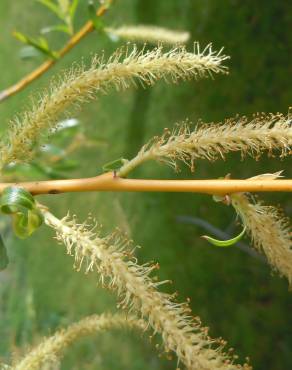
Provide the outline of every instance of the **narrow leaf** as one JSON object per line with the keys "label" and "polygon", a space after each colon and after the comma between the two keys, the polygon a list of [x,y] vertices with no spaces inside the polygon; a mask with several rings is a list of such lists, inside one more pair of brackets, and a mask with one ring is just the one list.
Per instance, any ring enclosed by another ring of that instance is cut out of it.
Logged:
{"label": "narrow leaf", "polygon": [[246,228],[245,226],[244,228],[240,234],[233,238],[228,240],[221,240],[215,239],[209,236],[205,235],[201,236],[202,238],[206,240],[210,243],[216,246],[221,247],[227,247],[232,246],[238,242],[243,236],[245,234]]}
{"label": "narrow leaf", "polygon": [[30,46],[24,46],[24,47],[20,49],[19,54],[20,59],[25,60],[35,58],[41,55],[40,51],[35,48],[36,47]]}
{"label": "narrow leaf", "polygon": [[28,43],[28,37],[21,33],[22,32],[14,31],[13,34],[14,37],[20,41],[26,44]]}
{"label": "narrow leaf", "polygon": [[42,34],[46,34],[52,32],[60,32],[68,34],[71,34],[71,32],[66,24],[60,24],[58,25],[50,26],[42,28],[41,31]]}
{"label": "narrow leaf", "polygon": [[104,24],[100,16],[99,18],[96,14],[96,11],[93,0],[88,0],[88,7],[89,17],[93,24],[95,29],[99,32],[104,32]]}
{"label": "narrow leaf", "polygon": [[63,15],[58,5],[53,2],[49,0],[37,0],[39,3],[43,5],[49,9],[54,13],[61,19],[63,20]]}
{"label": "narrow leaf", "polygon": [[112,161],[104,165],[102,168],[104,172],[108,172],[112,171],[119,170],[125,162],[125,159],[123,158],[119,158],[119,159]]}
{"label": "narrow leaf", "polygon": [[70,6],[70,7],[69,11],[70,15],[72,22],[75,16],[76,10],[79,3],[79,0],[73,0]]}
{"label": "narrow leaf", "polygon": [[50,49],[48,45],[47,40],[42,37],[38,39],[34,39],[27,36],[19,32],[15,31],[13,34],[15,38],[16,38],[20,41],[35,48],[47,56],[48,56],[53,59],[58,59],[58,54]]}
{"label": "narrow leaf", "polygon": [[4,270],[8,265],[9,261],[5,244],[4,243],[3,239],[0,233],[0,271]]}

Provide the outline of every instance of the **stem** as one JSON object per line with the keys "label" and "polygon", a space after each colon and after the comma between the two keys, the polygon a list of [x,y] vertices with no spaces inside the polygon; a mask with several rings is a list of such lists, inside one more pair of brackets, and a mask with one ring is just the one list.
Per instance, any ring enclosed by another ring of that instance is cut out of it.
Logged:
{"label": "stem", "polygon": [[[22,90],[31,83],[35,80],[40,77],[53,66],[60,59],[66,54],[74,47],[86,36],[94,30],[94,26],[92,21],[88,21],[76,34],[72,36],[67,43],[62,49],[58,51],[59,59],[50,59],[46,61],[38,67],[15,84],[4,90],[0,92],[0,103],[6,99]],[[95,14],[100,17],[104,15],[108,8],[108,5],[101,5]]]}
{"label": "stem", "polygon": [[146,152],[143,152],[143,155],[138,155],[132,159],[124,163],[122,167],[118,170],[117,175],[122,178],[125,177],[136,168],[145,162],[155,158],[150,151]]}
{"label": "stem", "polygon": [[14,183],[0,183],[0,193],[7,187],[15,186],[22,187],[34,195],[45,194],[55,194],[69,192],[104,191],[127,192],[187,192],[222,195],[234,193],[247,192],[292,192],[292,180],[247,180],[225,179],[189,180],[167,180],[145,179],[126,179],[118,177],[111,172],[94,177],[64,180],[56,180]]}

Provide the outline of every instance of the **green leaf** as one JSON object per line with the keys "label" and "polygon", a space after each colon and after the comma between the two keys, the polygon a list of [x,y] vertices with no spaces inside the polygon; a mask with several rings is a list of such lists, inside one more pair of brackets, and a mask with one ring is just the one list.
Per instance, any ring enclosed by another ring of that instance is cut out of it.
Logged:
{"label": "green leaf", "polygon": [[79,0],[73,0],[70,6],[69,11],[72,22],[75,16],[76,10],[79,3]]}
{"label": "green leaf", "polygon": [[89,17],[92,22],[94,27],[98,32],[103,33],[104,33],[104,29],[105,27],[101,17],[100,17],[96,15],[96,11],[93,0],[88,0],[88,7]]}
{"label": "green leaf", "polygon": [[0,204],[0,209],[4,214],[8,214],[12,216],[13,226],[14,231],[16,235],[20,238],[25,238],[31,235],[36,229],[40,227],[43,222],[43,217],[41,213],[37,207],[35,200],[31,194],[23,188],[17,187],[9,187],[5,188],[2,194]]}
{"label": "green leaf", "polygon": [[233,238],[228,240],[218,240],[206,235],[202,236],[202,237],[210,243],[216,246],[221,247],[227,247],[232,246],[238,242],[243,236],[245,234],[246,228],[245,226],[244,228],[240,234]]}
{"label": "green leaf", "polygon": [[62,32],[67,34],[71,34],[71,32],[68,26],[69,25],[64,24],[60,24],[58,25],[50,26],[42,28],[41,31],[42,34],[46,34],[52,32]]}
{"label": "green leaf", "polygon": [[0,271],[4,270],[8,265],[9,261],[5,244],[4,243],[2,236],[0,234]]}
{"label": "green leaf", "polygon": [[35,58],[41,55],[40,51],[35,48],[36,47],[30,46],[24,46],[24,47],[20,49],[19,54],[20,59],[25,60]]}
{"label": "green leaf", "polygon": [[27,40],[28,40],[27,36],[26,36],[20,32],[16,31],[14,31],[13,34],[14,37],[16,38],[20,41],[27,44],[28,43]]}
{"label": "green leaf", "polygon": [[55,60],[58,59],[58,53],[54,51],[50,50],[47,40],[43,37],[39,37],[38,39],[34,39],[27,36],[19,32],[15,31],[13,34],[15,38],[16,38],[20,41],[35,48],[41,52],[45,55]]}
{"label": "green leaf", "polygon": [[43,218],[41,213],[37,210],[32,210],[34,211],[29,211],[25,213],[18,212],[12,215],[13,223],[13,229],[15,233],[19,238],[24,239],[30,236],[34,231],[40,227],[43,221]]}
{"label": "green leaf", "polygon": [[54,13],[61,19],[63,20],[63,14],[60,9],[58,5],[59,4],[57,4],[50,0],[37,0],[39,3],[43,5],[49,9]]}
{"label": "green leaf", "polygon": [[0,209],[2,213],[7,214],[12,214],[17,212],[20,210],[31,210],[35,208],[35,201],[32,195],[24,189],[19,187],[8,187],[3,190],[0,202]]}
{"label": "green leaf", "polygon": [[119,170],[125,162],[126,160],[123,158],[119,158],[119,159],[112,161],[104,165],[102,168],[104,172],[107,172]]}

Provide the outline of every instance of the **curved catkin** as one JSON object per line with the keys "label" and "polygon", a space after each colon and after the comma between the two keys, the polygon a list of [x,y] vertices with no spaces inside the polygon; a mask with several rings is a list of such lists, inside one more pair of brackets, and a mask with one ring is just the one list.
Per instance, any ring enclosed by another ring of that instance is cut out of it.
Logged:
{"label": "curved catkin", "polygon": [[233,206],[240,216],[250,235],[256,249],[266,255],[268,261],[274,269],[278,271],[281,276],[285,276],[288,280],[290,287],[292,284],[292,246],[291,227],[286,219],[277,208],[265,205],[260,202],[253,202],[248,194],[240,193],[229,195]]}
{"label": "curved catkin", "polygon": [[251,121],[246,117],[230,119],[221,124],[203,124],[192,130],[190,125],[182,123],[174,132],[166,131],[163,136],[155,138],[142,148],[135,158],[129,161],[125,161],[119,172],[119,176],[125,176],[134,168],[146,161],[151,160],[161,161],[171,165],[177,168],[177,161],[182,161],[188,164],[193,168],[195,159],[205,159],[213,161],[217,159],[224,159],[226,154],[230,152],[241,152],[242,155],[249,155],[255,158],[259,157],[264,150],[271,154],[278,150],[282,157],[291,154],[292,136],[292,132],[291,117],[280,114],[262,114],[255,116]]}
{"label": "curved catkin", "polygon": [[188,41],[190,37],[190,33],[186,31],[179,31],[171,30],[155,26],[147,25],[138,25],[136,26],[127,25],[117,28],[106,28],[105,30],[111,37],[115,37],[137,42],[144,42],[157,44],[158,43],[163,43],[171,45],[180,44],[184,44]]}
{"label": "curved catkin", "polygon": [[79,269],[84,262],[87,266],[86,271],[96,270],[99,274],[101,283],[111,289],[115,290],[120,299],[119,306],[138,313],[145,319],[155,332],[161,334],[166,352],[173,351],[178,356],[178,360],[184,364],[188,370],[222,370],[251,369],[249,365],[235,365],[232,359],[223,349],[225,343],[221,340],[214,340],[209,337],[205,328],[202,328],[199,319],[192,318],[189,307],[186,303],[180,304],[176,302],[171,295],[159,292],[158,288],[162,283],[151,278],[151,273],[158,266],[149,264],[139,265],[127,246],[128,242],[123,239],[117,234],[102,238],[95,230],[91,230],[86,223],[79,224],[68,216],[60,220],[43,208],[43,213],[46,224],[56,230],[57,240],[65,244],[68,254],[75,256],[75,266]]}
{"label": "curved catkin", "polygon": [[118,314],[114,315],[108,314],[103,314],[101,315],[94,315],[87,317],[76,323],[71,324],[68,328],[56,332],[53,336],[46,338],[35,348],[25,355],[25,357],[9,369],[14,370],[38,370],[50,368],[57,368],[65,350],[76,341],[86,336],[110,329],[123,328],[129,327],[143,329],[145,328],[141,320],[136,320],[133,318]]}
{"label": "curved catkin", "polygon": [[94,60],[92,66],[87,71],[82,67],[73,69],[60,78],[60,82],[51,86],[50,90],[33,103],[32,109],[11,121],[11,128],[0,144],[0,169],[8,163],[26,161],[32,157],[33,148],[39,140],[40,136],[57,127],[59,120],[73,106],[78,106],[87,101],[96,98],[97,93],[107,93],[109,89],[123,90],[139,82],[144,86],[153,84],[160,79],[175,83],[180,80],[208,77],[211,73],[227,73],[227,68],[221,64],[227,57],[220,52],[214,52],[209,44],[202,52],[197,43],[193,53],[188,52],[185,48],[178,47],[166,52],[161,46],[149,51],[138,51],[135,45],[131,50],[119,50],[105,62],[103,58]]}

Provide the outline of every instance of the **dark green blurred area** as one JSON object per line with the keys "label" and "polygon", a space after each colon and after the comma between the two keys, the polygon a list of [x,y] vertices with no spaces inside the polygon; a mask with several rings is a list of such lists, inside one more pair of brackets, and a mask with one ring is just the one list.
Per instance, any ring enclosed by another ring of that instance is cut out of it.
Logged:
{"label": "dark green blurred area", "polygon": [[[188,0],[118,0],[105,18],[106,24],[117,26],[124,24],[149,23],[171,28],[191,31],[193,41],[200,41],[202,47],[212,41],[215,50],[225,47],[225,53],[231,56],[229,75],[207,80],[184,82],[176,86],[160,82],[149,90],[133,89],[121,93],[113,92],[84,107],[78,116],[85,128],[86,135],[99,141],[103,144],[93,149],[82,149],[71,157],[80,160],[80,168],[71,176],[90,176],[100,172],[103,164],[122,156],[130,157],[151,137],[161,133],[164,127],[172,128],[174,124],[187,118],[194,122],[201,117],[204,122],[216,122],[235,115],[251,115],[257,112],[287,112],[291,101],[292,11],[290,1]],[[210,326],[211,337],[224,337],[243,362],[247,355],[256,370],[280,370],[292,368],[292,299],[286,280],[272,273],[267,265],[236,248],[217,249],[198,238],[207,231],[199,227],[178,222],[177,217],[181,215],[199,218],[224,231],[235,220],[233,209],[214,203],[208,196],[183,194],[87,194],[44,196],[39,199],[51,207],[53,213],[62,218],[69,210],[82,221],[91,213],[103,224],[105,233],[118,226],[143,247],[138,253],[141,262],[152,260],[160,262],[159,278],[173,280],[172,290],[177,290],[181,301],[189,297],[194,314],[200,316],[204,325]],[[96,274],[75,273],[72,268],[73,259],[65,255],[65,249],[52,240],[53,233],[44,227],[24,242],[9,238],[9,230],[3,238],[7,240],[11,262],[7,270],[0,273],[0,355],[6,363],[17,347],[25,348],[60,327],[90,314],[116,311],[116,296],[97,286]],[[78,342],[65,356],[61,369],[175,369],[176,360],[170,361],[159,357],[148,337],[135,333],[107,332]],[[38,65],[38,60],[24,62],[19,59],[20,43],[12,38],[11,33],[14,29],[33,35],[41,28],[54,22],[54,17],[33,0],[0,0],[0,22],[1,26],[0,47],[1,89],[15,82]],[[283,170],[286,177],[292,177],[291,160],[264,157],[258,162],[247,158],[243,163],[238,155],[232,155],[224,162],[210,163],[199,161],[194,175],[185,166],[177,176],[170,168],[151,163],[138,170],[134,175],[156,178],[216,178],[230,173],[235,178],[244,178],[259,174]],[[119,44],[111,43],[95,32],[88,37],[42,78],[27,89],[0,105],[1,129],[5,129],[10,118],[28,104],[28,95],[42,90],[54,74],[71,66],[72,62],[89,61],[94,54],[100,54],[103,49],[108,56]],[[281,204],[288,216],[292,216],[292,203],[290,194],[268,195],[263,196],[270,204]],[[82,25],[87,16],[85,1],[81,1],[77,19],[78,26]],[[50,41],[60,47],[65,40],[58,36]]]}

